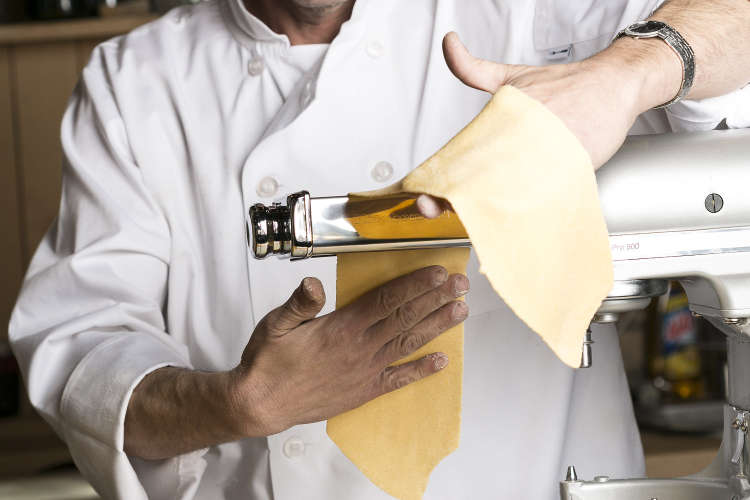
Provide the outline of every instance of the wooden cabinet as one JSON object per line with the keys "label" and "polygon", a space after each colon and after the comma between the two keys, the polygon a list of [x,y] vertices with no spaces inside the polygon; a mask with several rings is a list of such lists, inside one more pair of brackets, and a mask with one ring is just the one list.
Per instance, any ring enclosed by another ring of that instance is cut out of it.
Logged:
{"label": "wooden cabinet", "polygon": [[61,178],[60,121],[69,97],[94,46],[105,39],[124,33],[154,18],[150,16],[0,25],[0,226],[3,232],[0,242],[0,323],[0,340],[7,338],[7,323],[23,273],[37,245],[57,213]]}
{"label": "wooden cabinet", "polygon": [[[60,194],[61,170],[60,122],[69,97],[94,46],[104,40],[126,32],[154,18],[154,15],[110,18],[0,25],[0,229],[0,342],[6,342],[8,321],[25,270],[39,242],[57,214]],[[24,396],[19,417],[0,419],[0,476],[56,464],[67,459],[67,451],[31,408]],[[23,456],[18,455],[11,440],[14,436],[30,446],[23,446]]]}
{"label": "wooden cabinet", "polygon": [[15,156],[15,134],[12,109],[11,86],[12,77],[10,68],[11,50],[7,47],[0,46],[0,227],[2,231],[0,238],[0,258],[2,262],[0,268],[0,342],[7,334],[7,325],[14,300],[21,281],[23,266],[21,220],[19,208],[20,200],[18,193],[20,187]]}
{"label": "wooden cabinet", "polygon": [[17,46],[11,49],[14,81],[13,90],[15,104],[13,108],[17,149],[16,159],[20,181],[19,192],[23,232],[22,246],[25,265],[55,216],[58,207],[61,175],[60,123],[66,102],[75,85],[77,78],[76,42],[61,43],[49,42]]}

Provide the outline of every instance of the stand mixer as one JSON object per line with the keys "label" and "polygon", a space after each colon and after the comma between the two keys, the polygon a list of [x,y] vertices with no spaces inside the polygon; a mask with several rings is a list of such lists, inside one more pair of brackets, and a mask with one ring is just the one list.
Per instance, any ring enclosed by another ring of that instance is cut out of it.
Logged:
{"label": "stand mixer", "polygon": [[[705,470],[692,476],[672,479],[611,479],[602,475],[587,481],[579,478],[572,464],[560,486],[561,500],[750,500],[750,450],[747,433],[750,426],[750,194],[750,129],[630,137],[615,156],[597,172],[599,195],[609,234],[615,279],[612,289],[593,318],[592,323],[616,322],[620,313],[645,308],[653,298],[666,293],[669,280],[678,280],[687,293],[691,312],[708,320],[726,335],[728,368],[723,440],[715,461]],[[413,249],[471,245],[465,236],[448,237],[368,238],[361,235],[351,223],[351,210],[361,213],[366,206],[355,207],[357,201],[346,197],[313,198],[305,191],[289,195],[286,205],[253,205],[248,220],[248,242],[256,259],[271,255],[301,259],[350,252]],[[581,367],[588,367],[594,361],[590,329],[583,338]],[[405,211],[404,221],[417,216],[415,210]],[[392,202],[410,204],[408,194]]]}

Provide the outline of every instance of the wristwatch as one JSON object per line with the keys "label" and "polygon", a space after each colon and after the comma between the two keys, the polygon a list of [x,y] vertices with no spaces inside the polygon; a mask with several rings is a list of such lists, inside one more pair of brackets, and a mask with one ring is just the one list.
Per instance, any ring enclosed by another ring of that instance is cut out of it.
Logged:
{"label": "wristwatch", "polygon": [[615,36],[614,41],[624,36],[629,36],[635,38],[653,38],[657,37],[663,40],[680,58],[682,64],[683,74],[681,86],[678,92],[673,99],[654,108],[663,108],[671,105],[679,101],[688,94],[692,86],[695,72],[695,60],[693,50],[689,44],[675,29],[663,22],[650,20],[637,22],[627,27],[621,31]]}

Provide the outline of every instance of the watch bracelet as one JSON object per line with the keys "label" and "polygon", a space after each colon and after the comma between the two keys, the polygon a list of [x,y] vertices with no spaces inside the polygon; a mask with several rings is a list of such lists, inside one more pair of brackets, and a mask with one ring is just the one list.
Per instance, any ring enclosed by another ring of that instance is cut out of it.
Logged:
{"label": "watch bracelet", "polygon": [[688,94],[692,87],[695,74],[695,62],[694,51],[688,42],[672,27],[664,23],[667,29],[661,28],[667,33],[663,39],[678,56],[681,62],[682,72],[682,81],[679,89],[676,95],[670,100],[660,105],[654,107],[654,109],[663,109],[681,100]]}
{"label": "watch bracelet", "polygon": [[[665,108],[679,101],[687,95],[692,87],[695,73],[695,62],[694,51],[690,45],[676,30],[666,23],[658,21],[665,26],[659,30],[660,35],[654,36],[665,42],[680,59],[682,71],[682,79],[680,87],[677,93],[673,98],[666,102],[651,109],[660,109]],[[653,37],[640,37],[626,32],[630,26],[629,26],[615,34],[613,41],[625,36],[637,39],[648,38],[655,38]]]}

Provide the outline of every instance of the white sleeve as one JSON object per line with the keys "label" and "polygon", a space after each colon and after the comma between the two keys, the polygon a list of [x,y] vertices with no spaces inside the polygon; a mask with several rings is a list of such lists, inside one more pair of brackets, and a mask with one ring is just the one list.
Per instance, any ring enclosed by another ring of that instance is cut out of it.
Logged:
{"label": "white sleeve", "polygon": [[[147,499],[147,495],[127,455],[123,451],[125,413],[132,390],[147,373],[166,365],[191,367],[186,348],[165,332],[164,311],[170,253],[170,231],[165,217],[150,193],[144,178],[131,153],[127,134],[108,80],[105,64],[95,57],[85,70],[63,118],[61,136],[64,155],[62,198],[58,217],[38,248],[29,269],[10,324],[10,340],[22,370],[32,404],[68,444],[76,465],[104,498]],[[154,466],[164,470],[164,462],[154,462]]]}
{"label": "white sleeve", "polygon": [[750,83],[742,88],[724,95],[700,100],[683,100],[666,109],[667,118],[673,131],[678,132],[689,131],[712,130],[719,126],[729,128],[750,128]]}

